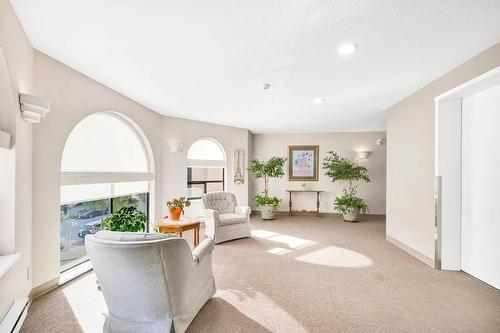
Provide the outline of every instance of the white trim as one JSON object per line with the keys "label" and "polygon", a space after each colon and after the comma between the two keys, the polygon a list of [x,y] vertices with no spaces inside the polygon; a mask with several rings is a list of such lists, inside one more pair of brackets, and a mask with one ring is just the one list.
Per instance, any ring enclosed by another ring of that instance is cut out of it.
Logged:
{"label": "white trim", "polygon": [[461,99],[477,93],[490,87],[495,85],[500,84],[500,76],[496,76],[500,74],[500,66],[499,66],[485,73],[462,84],[435,97],[435,102],[438,102],[443,99],[456,98]]}
{"label": "white trim", "polygon": [[213,167],[225,167],[226,164],[225,161],[215,160],[194,160],[188,159],[187,166],[190,167],[208,167],[206,168]]}
{"label": "white trim", "polygon": [[152,181],[154,177],[153,173],[144,173],[114,172],[61,172],[61,185],[74,185],[108,183],[130,182],[147,181]]}
{"label": "white trim", "polygon": [[71,268],[66,270],[60,274],[58,285],[62,285],[72,280],[93,269],[93,267],[90,260],[88,258],[87,260]]}
{"label": "white trim", "polygon": [[7,313],[3,319],[0,323],[0,332],[4,332],[17,333],[19,332],[24,321],[26,317],[28,308],[30,304],[28,298],[22,298],[14,301]]}
{"label": "white trim", "polygon": [[414,249],[394,238],[388,235],[386,235],[386,240],[392,244],[406,252],[431,267],[435,267],[434,266],[435,263],[433,259],[425,255]]}
{"label": "white trim", "polygon": [[20,253],[16,253],[14,254],[8,255],[4,255],[0,256],[0,277],[1,277],[6,274],[13,265],[17,262],[21,255]]}
{"label": "white trim", "polygon": [[440,95],[435,98],[435,176],[442,177],[441,211],[440,226],[437,235],[441,248],[437,250],[441,255],[441,269],[448,270],[461,270],[461,223],[462,213],[461,208],[462,200],[461,196],[462,192],[461,184],[462,180],[462,121],[461,117],[462,107],[462,99],[470,96],[492,87],[500,84],[500,66],[499,66]]}

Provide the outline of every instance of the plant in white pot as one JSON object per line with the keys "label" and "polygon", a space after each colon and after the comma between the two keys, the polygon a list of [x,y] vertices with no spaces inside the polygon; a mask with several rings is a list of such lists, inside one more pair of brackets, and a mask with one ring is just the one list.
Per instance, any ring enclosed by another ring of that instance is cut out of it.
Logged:
{"label": "plant in white pot", "polygon": [[264,179],[264,191],[260,194],[255,196],[256,204],[261,212],[262,219],[267,220],[274,219],[275,214],[278,210],[281,199],[274,196],[272,197],[269,196],[269,178],[281,178],[284,174],[284,165],[287,158],[279,157],[273,157],[266,161],[260,161],[254,158],[249,164],[248,170],[252,172],[257,179],[262,178]]}
{"label": "plant in white pot", "polygon": [[370,180],[366,168],[355,163],[345,158],[339,157],[339,155],[332,151],[328,151],[327,154],[323,160],[323,168],[326,172],[325,175],[329,177],[332,182],[341,181],[348,181],[347,187],[343,189],[343,195],[336,197],[334,204],[335,209],[342,214],[345,221],[354,222],[359,220],[359,213],[366,213],[368,208],[364,200],[356,196],[358,187],[354,182],[361,181],[370,182]]}

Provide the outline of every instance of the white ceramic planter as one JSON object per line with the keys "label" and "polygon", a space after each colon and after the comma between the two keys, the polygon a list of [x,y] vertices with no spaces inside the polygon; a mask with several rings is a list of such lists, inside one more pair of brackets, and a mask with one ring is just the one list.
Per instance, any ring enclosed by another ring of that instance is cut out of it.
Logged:
{"label": "white ceramic planter", "polygon": [[263,220],[273,220],[275,217],[274,209],[273,206],[269,205],[263,205],[265,206],[260,206],[261,216]]}
{"label": "white ceramic planter", "polygon": [[345,221],[351,222],[355,222],[359,220],[359,211],[361,211],[358,208],[354,209],[352,211],[342,215]]}

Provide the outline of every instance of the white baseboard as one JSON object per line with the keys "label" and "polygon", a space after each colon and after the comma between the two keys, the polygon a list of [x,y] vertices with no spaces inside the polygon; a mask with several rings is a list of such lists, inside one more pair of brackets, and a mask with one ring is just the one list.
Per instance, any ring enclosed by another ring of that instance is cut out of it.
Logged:
{"label": "white baseboard", "polygon": [[7,333],[17,333],[19,332],[24,321],[26,317],[29,305],[29,298],[21,298],[23,299],[18,299],[14,301],[7,313],[3,319],[0,323],[0,332],[2,333],[6,332]]}
{"label": "white baseboard", "polygon": [[434,268],[435,264],[434,259],[429,257],[410,247],[396,239],[388,235],[386,235],[386,240],[416,258],[428,265]]}

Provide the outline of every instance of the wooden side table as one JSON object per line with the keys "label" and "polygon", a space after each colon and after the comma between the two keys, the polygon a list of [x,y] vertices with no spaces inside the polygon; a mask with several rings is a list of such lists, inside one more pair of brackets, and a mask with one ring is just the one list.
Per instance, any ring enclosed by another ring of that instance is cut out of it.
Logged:
{"label": "wooden side table", "polygon": [[179,221],[165,220],[164,222],[158,221],[154,226],[158,228],[159,232],[172,232],[177,233],[178,237],[182,237],[184,231],[193,230],[194,234],[193,245],[195,247],[199,245],[200,237],[200,221]]}
{"label": "wooden side table", "polygon": [[316,193],[316,211],[302,211],[302,212],[314,215],[317,217],[321,216],[320,215],[320,210],[319,212],[320,206],[320,194],[324,191],[310,190],[286,190],[289,194],[289,215],[292,216],[295,212],[299,212],[294,210],[293,209],[292,193],[305,192]]}

